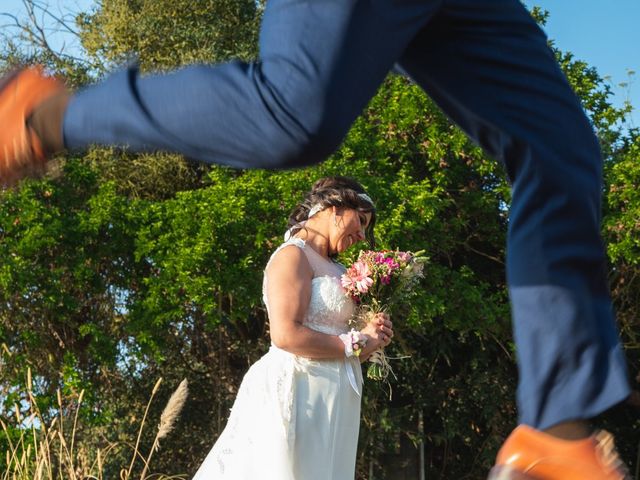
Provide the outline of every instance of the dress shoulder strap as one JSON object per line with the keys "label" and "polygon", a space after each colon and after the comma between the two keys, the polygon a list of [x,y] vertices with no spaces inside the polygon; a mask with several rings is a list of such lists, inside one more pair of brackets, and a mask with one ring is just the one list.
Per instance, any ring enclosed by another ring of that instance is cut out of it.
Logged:
{"label": "dress shoulder strap", "polygon": [[295,245],[303,251],[311,267],[315,277],[327,275],[334,275],[342,273],[338,264],[334,262],[329,261],[316,252],[313,248],[307,247],[306,242],[302,239],[295,237],[291,237],[277,248],[270,257],[269,261],[265,267],[265,270],[278,252],[289,245]]}
{"label": "dress shoulder strap", "polygon": [[306,246],[305,241],[299,238],[293,237],[287,240],[277,247],[275,251],[271,255],[268,263],[274,258],[276,254],[284,248],[290,245],[294,245],[298,247],[304,251]]}
{"label": "dress shoulder strap", "polygon": [[305,254],[308,258],[306,246],[305,241],[299,238],[294,237],[290,237],[290,238],[277,247],[275,251],[271,255],[265,267],[265,272],[271,262],[274,258],[281,250],[290,245],[294,245],[301,249]]}

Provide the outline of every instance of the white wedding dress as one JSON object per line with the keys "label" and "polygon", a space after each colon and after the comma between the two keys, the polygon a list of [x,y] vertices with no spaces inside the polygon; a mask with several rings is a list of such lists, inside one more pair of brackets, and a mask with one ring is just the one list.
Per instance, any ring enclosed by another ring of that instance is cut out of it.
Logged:
{"label": "white wedding dress", "polygon": [[[355,357],[331,360],[314,360],[291,354],[272,345],[268,353],[250,367],[242,382],[225,428],[193,479],[195,480],[353,480],[355,475],[355,461],[359,430],[362,375],[359,361]],[[340,282],[343,267],[322,257],[300,239],[292,238],[279,247],[271,258],[287,245],[295,245],[303,250],[314,272],[311,288],[311,297],[304,325],[317,331],[337,336],[348,331],[347,323],[353,312],[353,303],[345,294]],[[265,287],[268,280],[265,275],[263,286],[263,297],[268,310],[269,306]]]}

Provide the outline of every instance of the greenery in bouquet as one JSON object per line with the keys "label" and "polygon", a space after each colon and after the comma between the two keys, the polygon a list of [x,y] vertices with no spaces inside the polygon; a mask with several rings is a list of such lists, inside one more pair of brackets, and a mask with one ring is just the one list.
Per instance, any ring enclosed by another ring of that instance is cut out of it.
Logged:
{"label": "greenery in bouquet", "polygon": [[[415,292],[419,281],[423,276],[423,269],[426,259],[423,255],[423,251],[416,252],[385,250],[381,251],[366,250],[361,252],[358,258],[347,270],[342,276],[341,281],[346,294],[353,299],[357,307],[352,323],[357,328],[361,328],[377,314],[383,312],[394,318],[394,314],[406,303]],[[371,363],[367,371],[367,377],[376,380],[386,380],[392,370],[383,348],[373,353],[369,359]]]}

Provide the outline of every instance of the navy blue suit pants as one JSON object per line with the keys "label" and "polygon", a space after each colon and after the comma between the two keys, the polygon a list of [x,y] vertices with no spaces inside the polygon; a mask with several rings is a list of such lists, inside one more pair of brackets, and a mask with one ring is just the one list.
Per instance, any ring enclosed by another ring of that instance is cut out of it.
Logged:
{"label": "navy blue suit pants", "polygon": [[616,329],[605,274],[605,255],[599,232],[602,182],[602,163],[598,142],[587,119],[547,45],[545,36],[518,0],[268,0],[261,30],[259,61],[252,63],[233,62],[219,65],[188,67],[168,74],[141,76],[134,67],[115,73],[104,82],[81,91],[71,100],[64,121],[65,144],[69,149],[84,148],[92,144],[121,145],[137,151],[165,150],[178,152],[201,161],[246,168],[284,168],[315,164],[333,153],[394,64],[407,73],[475,141],[505,166],[513,188],[508,238],[507,271],[519,365],[518,403],[521,422],[542,429],[562,421],[593,417],[629,395],[625,364]]}

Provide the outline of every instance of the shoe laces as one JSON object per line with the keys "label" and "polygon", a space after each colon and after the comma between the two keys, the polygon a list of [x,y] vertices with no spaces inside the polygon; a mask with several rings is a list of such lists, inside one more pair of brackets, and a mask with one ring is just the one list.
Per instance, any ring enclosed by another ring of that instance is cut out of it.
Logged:
{"label": "shoe laces", "polygon": [[620,480],[626,480],[631,478],[627,467],[620,457],[616,449],[613,435],[604,430],[600,430],[595,435],[596,445],[596,449],[599,458],[605,467],[611,471],[615,471],[621,474]]}

